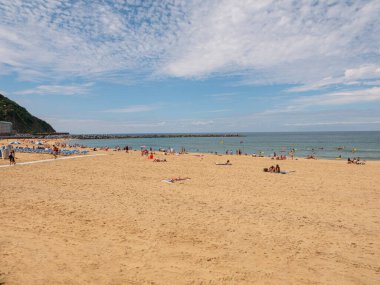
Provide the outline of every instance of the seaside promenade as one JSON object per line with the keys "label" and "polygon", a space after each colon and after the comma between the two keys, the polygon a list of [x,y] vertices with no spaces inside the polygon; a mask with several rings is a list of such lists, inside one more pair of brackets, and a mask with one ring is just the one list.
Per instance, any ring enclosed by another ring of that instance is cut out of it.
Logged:
{"label": "seaside promenade", "polygon": [[[155,155],[168,161],[155,163],[136,152],[98,151],[89,154],[107,154],[79,159],[52,160],[48,162],[0,168],[0,283],[5,285],[20,284],[380,284],[380,161],[370,161],[365,165],[348,165],[346,161],[310,160],[303,159],[278,161],[248,156],[222,156],[209,154]],[[52,158],[48,155],[16,153],[18,163]],[[296,171],[288,174],[263,173],[263,168],[278,163],[285,170]],[[163,183],[162,179],[170,179],[176,177],[188,177],[192,179],[173,183]],[[214,165],[228,159],[232,162],[230,166]]]}

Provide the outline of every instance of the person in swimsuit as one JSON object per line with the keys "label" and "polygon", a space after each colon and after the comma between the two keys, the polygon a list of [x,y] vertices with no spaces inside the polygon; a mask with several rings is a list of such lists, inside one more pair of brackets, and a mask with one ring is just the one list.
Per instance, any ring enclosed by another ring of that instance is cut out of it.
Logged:
{"label": "person in swimsuit", "polygon": [[15,159],[15,154],[14,150],[12,150],[9,155],[10,165],[13,165],[11,164],[15,165],[16,164]]}

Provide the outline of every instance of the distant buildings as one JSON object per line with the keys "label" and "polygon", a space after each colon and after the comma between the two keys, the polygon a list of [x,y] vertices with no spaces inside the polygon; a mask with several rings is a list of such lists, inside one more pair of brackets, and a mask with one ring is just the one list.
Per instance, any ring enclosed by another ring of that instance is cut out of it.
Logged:
{"label": "distant buildings", "polygon": [[12,131],[12,124],[11,122],[1,121],[0,122],[0,134],[10,134]]}

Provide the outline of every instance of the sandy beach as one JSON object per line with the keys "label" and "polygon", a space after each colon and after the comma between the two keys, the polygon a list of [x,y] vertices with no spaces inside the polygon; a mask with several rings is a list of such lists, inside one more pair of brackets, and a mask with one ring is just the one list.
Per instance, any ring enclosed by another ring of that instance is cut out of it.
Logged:
{"label": "sandy beach", "polygon": [[[344,161],[312,160],[301,159],[276,162],[267,158],[187,154],[183,155],[157,155],[168,162],[155,163],[136,152],[127,153],[108,151],[102,156],[63,160],[0,168],[0,284],[268,284],[380,284],[380,161],[370,161],[365,165],[349,165]],[[17,154],[17,163],[52,158],[47,155]],[[296,171],[288,174],[263,173],[262,169],[279,162],[281,169]],[[182,182],[165,183],[161,180],[180,176],[192,178]],[[231,160],[232,166],[218,166],[214,164]]]}

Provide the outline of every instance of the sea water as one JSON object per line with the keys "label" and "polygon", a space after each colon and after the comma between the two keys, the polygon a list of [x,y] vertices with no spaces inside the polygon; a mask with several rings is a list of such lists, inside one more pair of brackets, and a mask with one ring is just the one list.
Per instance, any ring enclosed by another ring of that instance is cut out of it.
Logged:
{"label": "sea water", "polygon": [[108,147],[113,148],[118,146],[122,148],[128,146],[138,150],[142,147],[152,148],[156,150],[163,148],[167,149],[172,148],[178,151],[184,148],[189,152],[200,152],[204,153],[215,152],[222,154],[231,149],[234,154],[239,148],[243,154],[261,154],[265,156],[273,155],[274,151],[278,155],[288,155],[289,151],[295,149],[295,156],[302,157],[309,155],[314,155],[319,158],[335,159],[340,156],[344,159],[348,157],[357,157],[368,160],[380,160],[380,132],[362,132],[275,132],[271,133],[267,132],[254,132],[238,133],[240,137],[191,137],[161,138],[143,138],[74,140],[70,141],[70,145],[76,143],[93,147]]}

